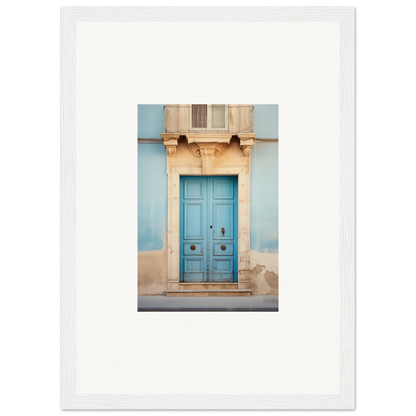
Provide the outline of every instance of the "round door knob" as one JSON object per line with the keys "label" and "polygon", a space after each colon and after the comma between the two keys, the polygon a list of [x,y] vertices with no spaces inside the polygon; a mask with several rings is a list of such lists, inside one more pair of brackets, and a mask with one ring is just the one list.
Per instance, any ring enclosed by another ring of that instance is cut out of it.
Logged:
{"label": "round door knob", "polygon": [[195,245],[191,245],[190,248],[191,250],[195,250],[196,248],[196,246]]}
{"label": "round door knob", "polygon": [[224,245],[223,245],[220,247],[222,251],[226,250],[226,246]]}

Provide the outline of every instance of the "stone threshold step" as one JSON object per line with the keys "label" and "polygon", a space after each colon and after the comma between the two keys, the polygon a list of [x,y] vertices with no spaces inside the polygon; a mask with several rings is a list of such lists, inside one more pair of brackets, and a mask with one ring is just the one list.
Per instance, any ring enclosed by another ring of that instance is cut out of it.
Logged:
{"label": "stone threshold step", "polygon": [[251,290],[247,289],[211,289],[189,290],[180,289],[176,290],[166,290],[166,296],[171,297],[177,296],[178,297],[215,297],[246,296],[251,296]]}
{"label": "stone threshold step", "polygon": [[234,290],[238,289],[238,283],[214,283],[207,282],[203,283],[180,283],[179,285],[179,289],[182,290],[208,290],[215,289],[213,290],[224,289],[230,289]]}

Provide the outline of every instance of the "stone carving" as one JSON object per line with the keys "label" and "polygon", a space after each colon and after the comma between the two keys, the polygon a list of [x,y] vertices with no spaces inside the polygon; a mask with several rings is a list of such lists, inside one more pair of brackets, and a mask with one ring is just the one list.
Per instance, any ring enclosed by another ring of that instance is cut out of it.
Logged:
{"label": "stone carving", "polygon": [[188,143],[188,147],[193,155],[202,158],[202,171],[203,175],[212,175],[215,163],[215,158],[224,153],[229,147],[232,135],[228,134],[187,134],[186,136]]}
{"label": "stone carving", "polygon": [[[232,136],[231,134],[211,134],[197,133],[195,134],[186,134],[187,144],[189,150],[192,155],[199,158],[202,158],[202,175],[211,175],[214,173],[215,159],[223,154],[229,149]],[[161,133],[168,157],[175,157],[178,145],[179,133]],[[245,157],[250,157],[251,151],[256,135],[255,133],[242,133],[237,135],[240,141],[240,146]]]}
{"label": "stone carving", "polygon": [[[191,154],[196,157],[202,157],[202,154],[201,149],[199,144],[193,143],[188,143],[188,148]],[[215,157],[218,157],[225,153],[230,147],[229,145],[222,143],[218,143],[215,148],[215,152],[214,153]]]}
{"label": "stone carving", "polygon": [[190,144],[189,142],[188,144],[188,148],[191,154],[196,157],[202,157],[202,155],[198,145],[194,143]]}
{"label": "stone carving", "polygon": [[242,152],[243,150],[243,155],[247,157],[250,156],[251,152],[251,150],[252,146],[243,145],[242,147],[241,145]]}

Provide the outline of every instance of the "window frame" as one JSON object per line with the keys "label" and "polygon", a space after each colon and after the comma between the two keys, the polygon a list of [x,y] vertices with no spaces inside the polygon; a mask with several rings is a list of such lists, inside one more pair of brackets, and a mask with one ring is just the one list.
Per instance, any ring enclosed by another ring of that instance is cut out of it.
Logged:
{"label": "window frame", "polygon": [[[189,104],[189,115],[190,131],[228,131],[228,104],[206,104],[207,106],[207,128],[193,127],[192,123],[193,119],[192,114],[193,109],[192,108],[193,104]],[[213,128],[212,125],[212,106],[221,106],[219,105],[224,106],[225,115],[224,128]]]}

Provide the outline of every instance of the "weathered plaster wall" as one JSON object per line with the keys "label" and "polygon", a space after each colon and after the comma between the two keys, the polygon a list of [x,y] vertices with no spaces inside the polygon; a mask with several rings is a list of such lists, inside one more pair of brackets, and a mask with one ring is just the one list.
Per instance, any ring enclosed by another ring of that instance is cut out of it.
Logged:
{"label": "weathered plaster wall", "polygon": [[250,217],[251,221],[250,244],[250,249],[260,252],[278,253],[278,142],[273,143],[256,143],[253,147],[251,158],[251,202]]}
{"label": "weathered plaster wall", "polygon": [[278,291],[278,146],[277,142],[266,143],[262,142],[254,144],[251,157],[251,200],[250,219],[251,223],[250,230],[250,257],[252,294],[277,295]]}
{"label": "weathered plaster wall", "polygon": [[138,252],[138,295],[162,295],[166,293],[167,283],[167,262],[166,247],[160,250]]}
{"label": "weathered plaster wall", "polygon": [[150,144],[144,144],[138,143],[138,150],[138,295],[160,295],[165,293],[167,284],[166,224],[167,214],[167,196],[166,153],[164,145],[160,143]]}
{"label": "weathered plaster wall", "polygon": [[278,295],[278,253],[259,253],[258,251],[252,250],[250,252],[250,260],[252,292],[253,295]]}
{"label": "weathered plaster wall", "polygon": [[138,143],[138,251],[144,251],[159,250],[163,248],[164,244],[164,235],[166,231],[167,203],[166,151],[164,145],[160,143],[150,144],[144,144]]}
{"label": "weathered plaster wall", "polygon": [[[166,248],[159,250],[138,252],[138,295],[163,295],[166,293],[167,281],[167,255]],[[250,253],[250,260],[252,292],[253,295],[278,295],[278,253],[261,253],[251,250]]]}
{"label": "weathered plaster wall", "polygon": [[[149,144],[139,142],[138,147],[138,295],[162,295],[166,293],[167,279],[166,229],[167,205],[166,149],[162,143]],[[138,105],[138,138],[159,139],[164,127],[164,116],[163,105]]]}

